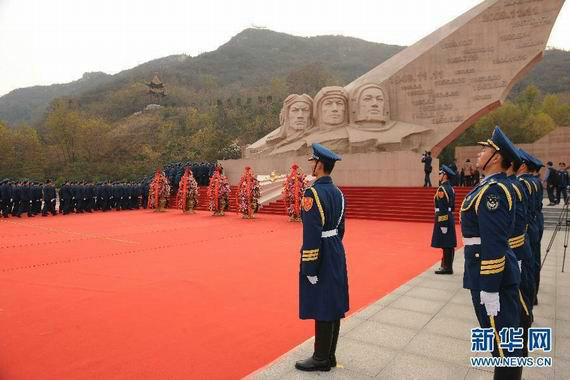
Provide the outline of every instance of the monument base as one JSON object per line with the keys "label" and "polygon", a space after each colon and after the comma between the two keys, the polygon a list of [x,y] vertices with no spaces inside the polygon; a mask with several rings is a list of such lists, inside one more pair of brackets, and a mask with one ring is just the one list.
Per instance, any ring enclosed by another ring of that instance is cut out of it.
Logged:
{"label": "monument base", "polygon": [[[421,160],[421,154],[403,151],[401,152],[386,152],[343,154],[342,159],[335,167],[333,174],[334,182],[339,186],[422,186],[424,182],[423,164]],[[298,164],[304,174],[311,174],[312,164],[308,161],[308,156],[292,156],[286,156],[231,160],[224,160],[220,162],[231,185],[238,184],[245,167],[250,166],[256,175],[266,175],[274,171],[280,174],[289,174],[292,164]],[[431,181],[434,187],[438,182],[439,160],[433,157],[432,166]]]}

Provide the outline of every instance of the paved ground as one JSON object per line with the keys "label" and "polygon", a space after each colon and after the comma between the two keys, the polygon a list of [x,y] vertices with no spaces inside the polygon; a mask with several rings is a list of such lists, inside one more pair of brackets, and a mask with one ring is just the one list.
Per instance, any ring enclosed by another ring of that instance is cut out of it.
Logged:
{"label": "paved ground", "polygon": [[[294,369],[294,362],[312,353],[313,339],[308,340],[267,367],[251,375],[251,379],[308,379],[320,377],[335,379],[450,379],[492,379],[492,371],[470,368],[469,357],[474,356],[470,351],[470,329],[477,326],[468,291],[462,288],[463,254],[461,249],[456,255],[454,276],[436,276],[433,272],[435,266],[369,306],[346,319],[342,324],[337,357],[342,368],[336,368],[327,373],[304,373]],[[523,379],[570,379],[570,251],[564,274],[561,274],[564,233],[559,233],[542,271],[539,305],[535,307],[535,327],[552,327],[554,335],[554,348],[550,354],[540,353],[540,356],[552,356],[554,367],[541,369],[524,368]],[[546,230],[543,239],[543,257],[553,232]]]}

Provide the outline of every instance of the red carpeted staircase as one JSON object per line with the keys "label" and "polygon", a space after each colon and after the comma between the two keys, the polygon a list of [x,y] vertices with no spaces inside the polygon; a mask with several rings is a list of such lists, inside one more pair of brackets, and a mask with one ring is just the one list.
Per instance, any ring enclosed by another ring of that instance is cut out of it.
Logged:
{"label": "red carpeted staircase", "polygon": [[[409,187],[341,187],[346,201],[346,218],[378,220],[422,222],[434,222],[434,195],[437,188]],[[259,212],[263,214],[273,214],[286,215],[284,200],[279,200],[263,206]],[[455,187],[456,195],[455,220],[459,222],[458,213],[461,203],[470,189],[465,187]]]}

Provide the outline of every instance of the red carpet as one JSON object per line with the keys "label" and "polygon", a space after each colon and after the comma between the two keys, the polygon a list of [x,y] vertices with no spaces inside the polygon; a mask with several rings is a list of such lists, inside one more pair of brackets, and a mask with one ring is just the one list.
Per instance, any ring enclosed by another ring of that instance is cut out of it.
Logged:
{"label": "red carpet", "polygon": [[[288,223],[283,216],[262,215],[251,221],[242,220],[233,213],[223,217],[213,217],[206,212],[186,216],[172,210],[159,214],[150,211],[118,212],[0,221],[0,379],[12,380],[31,379],[235,379],[245,375],[268,363],[312,335],[312,322],[298,320],[298,260],[301,236],[299,224]],[[432,226],[428,224],[348,220],[345,242],[349,266],[351,311],[355,311],[379,298],[439,260],[440,251],[429,248]]]}

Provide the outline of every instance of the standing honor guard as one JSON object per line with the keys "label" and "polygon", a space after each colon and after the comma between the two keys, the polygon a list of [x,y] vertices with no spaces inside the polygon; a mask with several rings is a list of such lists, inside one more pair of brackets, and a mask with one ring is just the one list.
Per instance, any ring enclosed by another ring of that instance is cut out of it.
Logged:
{"label": "standing honor guard", "polygon": [[177,204],[178,208],[183,210],[183,213],[195,213],[194,209],[198,206],[198,186],[197,182],[194,178],[192,172],[189,167],[187,167],[184,174],[181,179],[179,184],[177,196]]}
{"label": "standing honor guard", "polygon": [[258,209],[258,204],[260,196],[260,192],[259,183],[249,166],[246,166],[244,175],[241,178],[238,186],[238,190],[236,196],[236,212],[242,214],[244,219],[250,219],[254,218],[254,214]]}
{"label": "standing honor guard", "polygon": [[457,246],[454,215],[453,215],[455,203],[455,193],[450,181],[456,174],[453,170],[445,165],[442,165],[439,174],[439,180],[440,184],[434,197],[435,211],[435,221],[432,239],[431,246],[435,248],[443,248],[443,254],[440,267],[434,274],[453,274],[454,249]]}
{"label": "standing honor guard", "polygon": [[348,281],[345,252],[342,241],[345,232],[344,219],[344,195],[334,184],[330,176],[336,161],[342,160],[339,156],[319,144],[312,144],[313,154],[309,160],[314,162],[312,174],[317,178],[313,185],[305,191],[302,201],[303,241],[301,252],[299,280],[300,302],[300,319],[315,319],[315,342],[313,355],[305,360],[296,362],[295,367],[303,371],[328,371],[337,364],[335,354],[340,327],[340,320],[349,309]]}
{"label": "standing honor guard", "polygon": [[[514,235],[515,209],[511,184],[505,173],[517,157],[516,148],[497,126],[489,140],[480,143],[483,147],[477,158],[477,168],[485,174],[485,179],[466,196],[461,207],[461,228],[464,242],[465,268],[463,284],[464,288],[470,289],[475,312],[481,328],[493,328],[495,338],[493,356],[498,357],[521,357],[521,350],[503,350],[499,333],[504,328],[516,328],[520,326],[521,307],[519,289],[521,275],[517,260],[509,244],[509,239]],[[495,367],[494,379],[520,379],[522,375],[522,367]]]}

